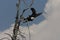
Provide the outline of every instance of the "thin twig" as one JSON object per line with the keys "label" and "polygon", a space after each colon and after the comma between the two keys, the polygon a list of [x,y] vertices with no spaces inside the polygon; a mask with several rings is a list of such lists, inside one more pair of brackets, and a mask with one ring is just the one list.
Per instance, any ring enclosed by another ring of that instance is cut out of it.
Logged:
{"label": "thin twig", "polygon": [[27,20],[28,31],[29,33],[29,40],[31,40],[31,35],[29,25]]}

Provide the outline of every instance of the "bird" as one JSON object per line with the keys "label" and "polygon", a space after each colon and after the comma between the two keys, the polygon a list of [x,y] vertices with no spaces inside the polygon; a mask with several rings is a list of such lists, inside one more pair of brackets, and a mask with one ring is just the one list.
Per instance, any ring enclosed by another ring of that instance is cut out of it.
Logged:
{"label": "bird", "polygon": [[[32,12],[33,13],[26,18],[24,18],[25,22],[29,21],[32,21],[37,17],[43,13],[41,12],[42,13],[37,13],[35,9],[33,8],[30,9]],[[28,21],[26,21],[26,20],[27,20]]]}

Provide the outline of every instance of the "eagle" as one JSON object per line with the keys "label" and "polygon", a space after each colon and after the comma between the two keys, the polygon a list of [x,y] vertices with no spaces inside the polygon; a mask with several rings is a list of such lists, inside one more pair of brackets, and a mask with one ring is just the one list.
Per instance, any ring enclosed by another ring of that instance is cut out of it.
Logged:
{"label": "eagle", "polygon": [[42,11],[41,13],[37,13],[35,9],[34,8],[30,8],[30,9],[32,12],[33,13],[26,18],[24,18],[25,22],[29,21],[33,21],[34,19],[42,14]]}

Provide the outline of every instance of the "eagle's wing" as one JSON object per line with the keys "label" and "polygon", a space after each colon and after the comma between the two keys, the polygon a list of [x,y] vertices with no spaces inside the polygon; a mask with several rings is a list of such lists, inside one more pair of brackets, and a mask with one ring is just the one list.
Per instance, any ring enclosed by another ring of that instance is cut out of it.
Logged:
{"label": "eagle's wing", "polygon": [[36,17],[42,15],[42,11],[41,13],[36,14]]}
{"label": "eagle's wing", "polygon": [[36,10],[33,8],[31,8],[32,14],[32,15],[36,14]]}

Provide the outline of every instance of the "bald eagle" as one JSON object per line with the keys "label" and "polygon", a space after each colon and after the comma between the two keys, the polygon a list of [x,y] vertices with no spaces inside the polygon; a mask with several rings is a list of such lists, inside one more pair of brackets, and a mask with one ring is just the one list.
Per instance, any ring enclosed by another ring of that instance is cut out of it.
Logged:
{"label": "bald eagle", "polygon": [[42,12],[40,13],[36,13],[36,10],[33,8],[30,9],[32,12],[33,13],[26,18],[24,18],[24,20],[28,20],[24,22],[31,21],[32,21],[37,17],[42,14]]}

